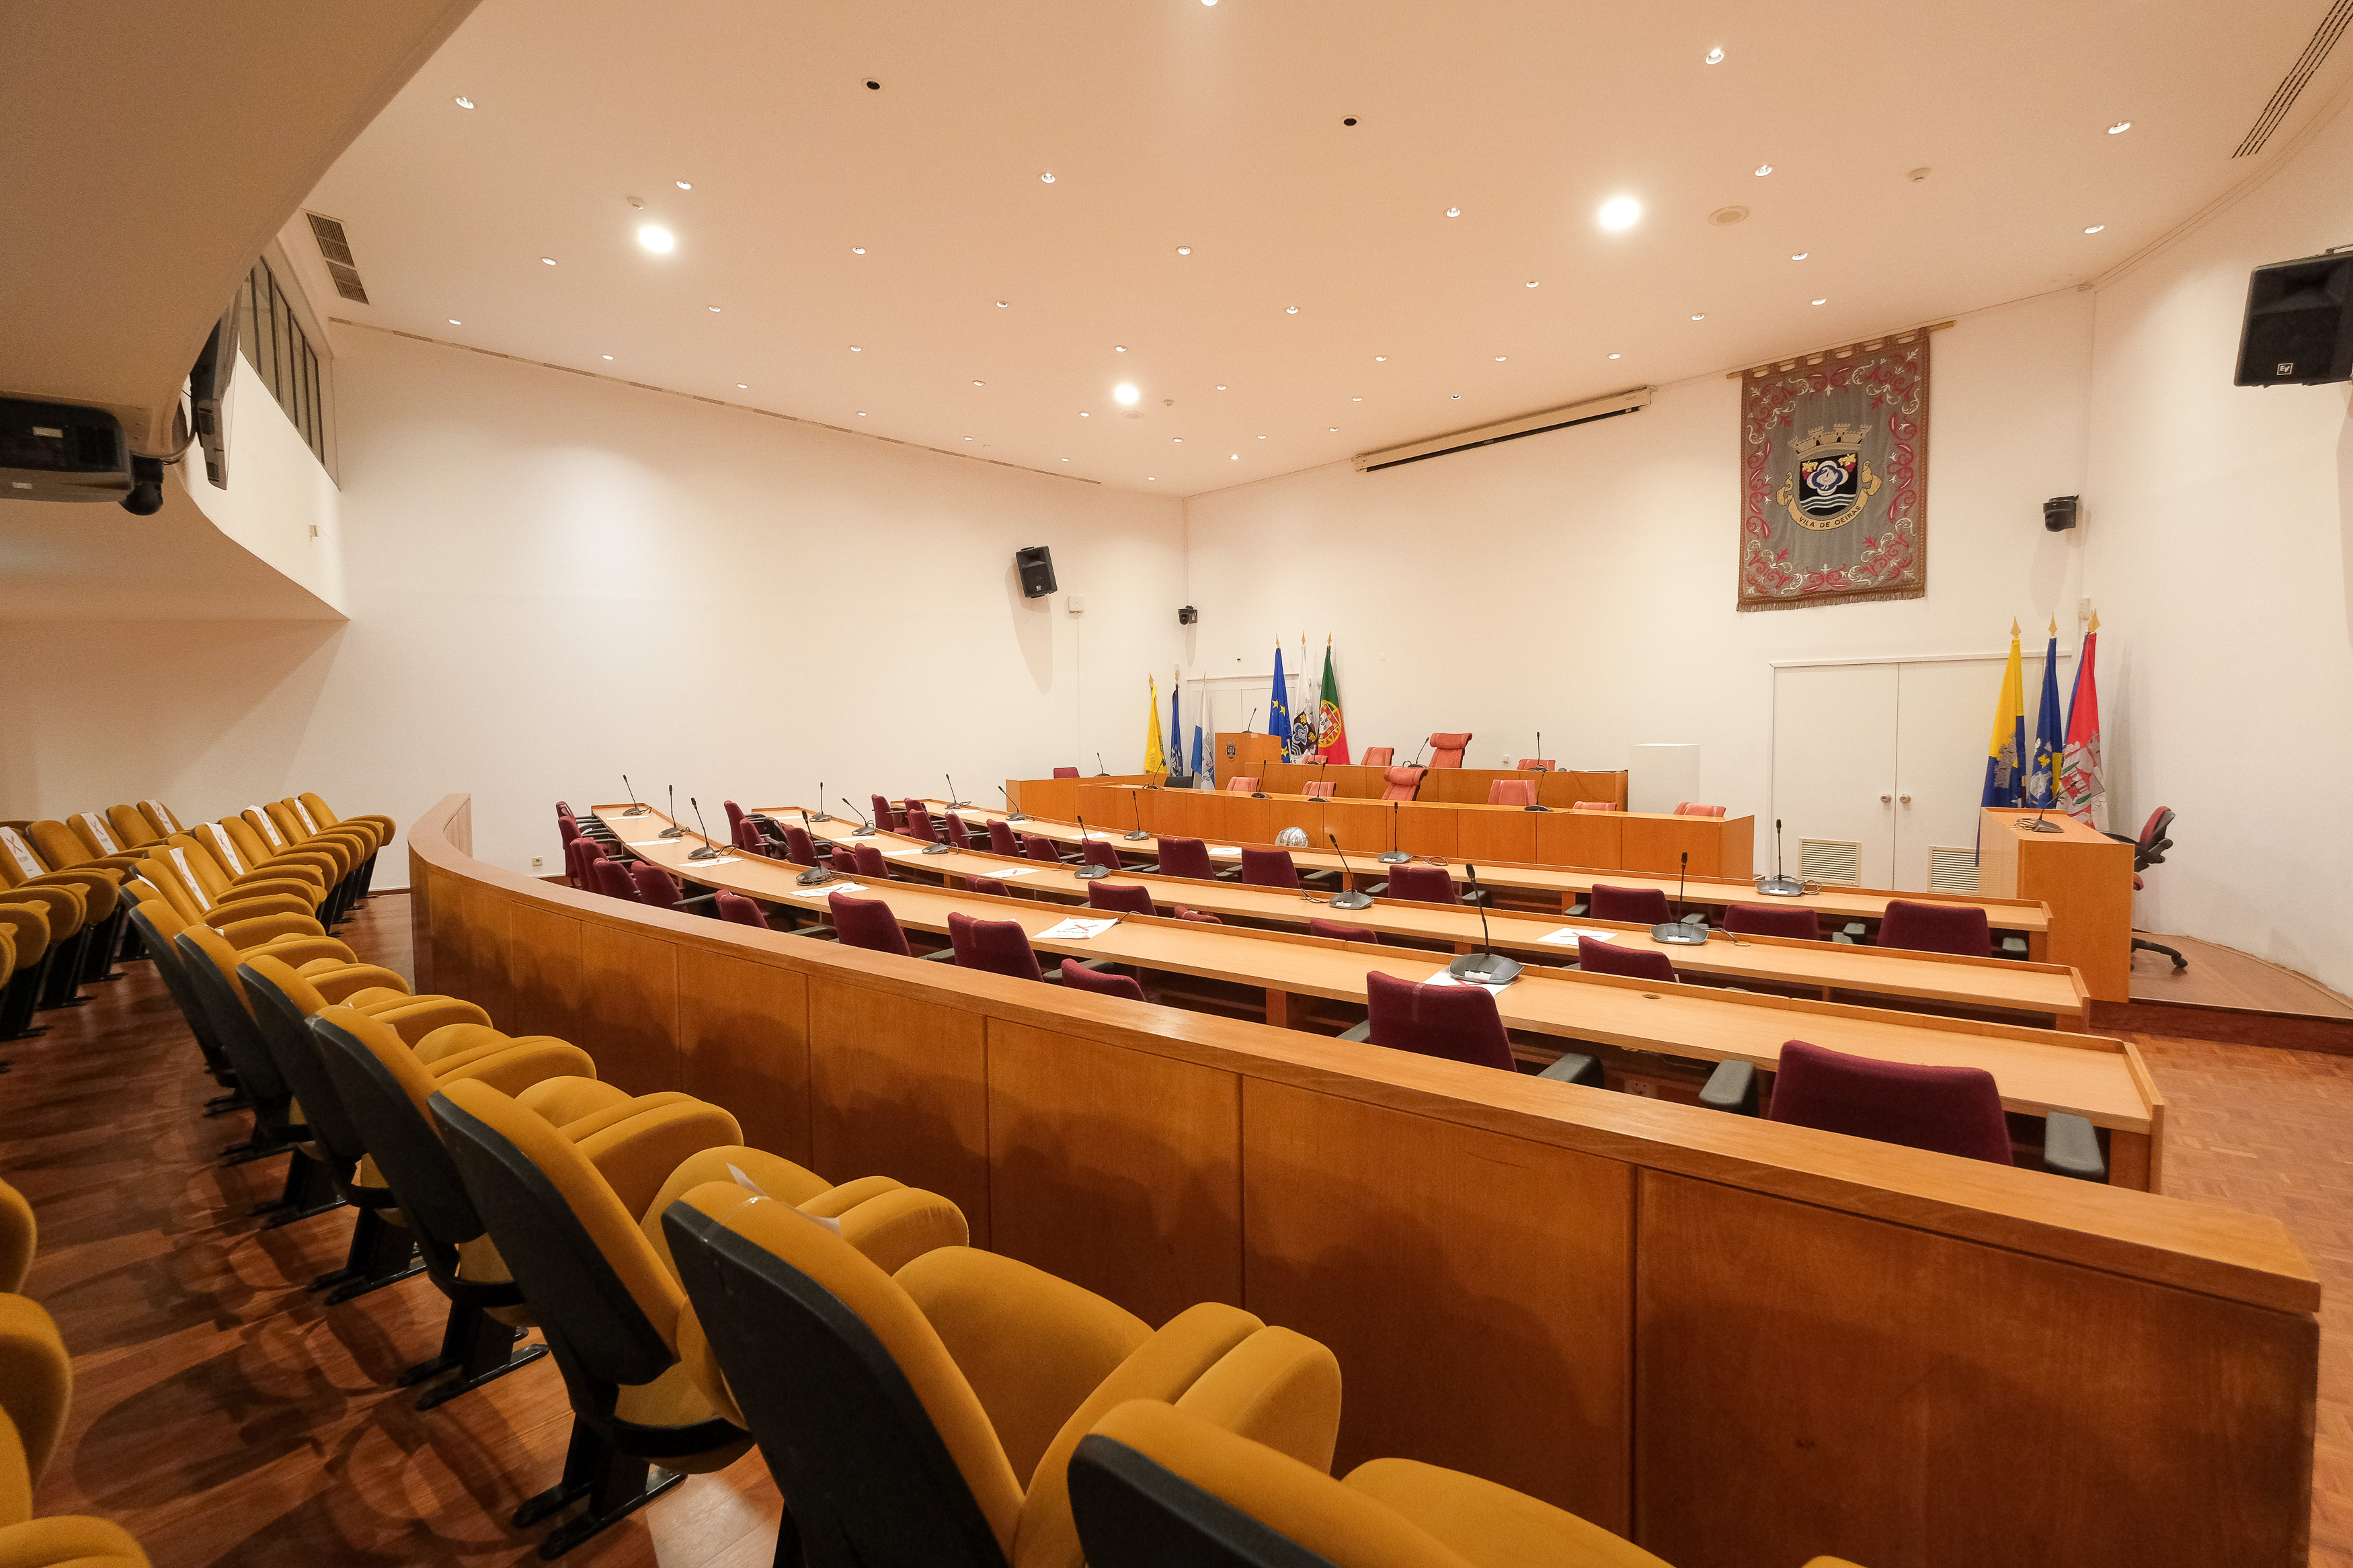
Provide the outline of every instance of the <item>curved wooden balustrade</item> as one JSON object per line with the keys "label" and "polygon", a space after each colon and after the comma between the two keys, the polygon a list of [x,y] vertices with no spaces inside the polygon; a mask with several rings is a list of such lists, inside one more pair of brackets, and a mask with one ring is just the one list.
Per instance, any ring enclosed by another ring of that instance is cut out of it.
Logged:
{"label": "curved wooden balustrade", "polygon": [[468,796],[451,795],[419,818],[408,834],[419,984],[480,1001],[503,1028],[572,1038],[628,1089],[683,1089],[728,1105],[754,1141],[830,1174],[884,1173],[944,1192],[965,1207],[976,1241],[1102,1291],[1155,1323],[1199,1299],[1227,1300],[1331,1344],[1347,1382],[1339,1466],[1389,1453],[1468,1469],[1567,1506],[1685,1568],[1792,1564],[1828,1552],[1859,1562],[1968,1568],[2025,1557],[2089,1568],[2213,1562],[2301,1565],[2308,1526],[2317,1349],[2315,1277],[2276,1222],[2218,1209],[813,942],[575,892],[473,860]]}

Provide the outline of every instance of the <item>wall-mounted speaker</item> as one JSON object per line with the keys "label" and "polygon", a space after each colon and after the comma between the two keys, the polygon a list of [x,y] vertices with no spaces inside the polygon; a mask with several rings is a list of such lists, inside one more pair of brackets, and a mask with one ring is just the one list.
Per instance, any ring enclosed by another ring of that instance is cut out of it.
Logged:
{"label": "wall-mounted speaker", "polygon": [[1179,625],[1189,626],[1197,624],[1198,619],[1198,610],[1193,605],[1180,606],[1178,613]]}
{"label": "wall-mounted speaker", "polygon": [[1058,585],[1049,548],[1044,546],[1020,548],[1015,554],[1015,562],[1024,598],[1038,598],[1056,593]]}
{"label": "wall-mounted speaker", "polygon": [[2072,530],[2077,525],[2079,513],[2079,498],[2075,496],[2063,496],[2048,499],[2043,504],[2043,523],[2048,531],[2055,532]]}
{"label": "wall-mounted speaker", "polygon": [[2353,254],[2326,254],[2257,268],[2252,275],[2235,378],[2237,385],[2316,384],[2353,380]]}

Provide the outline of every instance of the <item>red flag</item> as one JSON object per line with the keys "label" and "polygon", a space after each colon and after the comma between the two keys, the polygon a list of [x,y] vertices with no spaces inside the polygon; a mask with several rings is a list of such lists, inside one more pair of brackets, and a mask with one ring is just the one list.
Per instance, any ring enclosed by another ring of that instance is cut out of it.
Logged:
{"label": "red flag", "polygon": [[2062,810],[2093,826],[2093,805],[2105,791],[2101,770],[2100,724],[2095,674],[2096,637],[2098,622],[2094,615],[2080,652],[2078,669],[2070,703],[2061,780]]}
{"label": "red flag", "polygon": [[1327,763],[1348,764],[1349,750],[1329,637],[1317,716],[1317,738],[1321,758]]}

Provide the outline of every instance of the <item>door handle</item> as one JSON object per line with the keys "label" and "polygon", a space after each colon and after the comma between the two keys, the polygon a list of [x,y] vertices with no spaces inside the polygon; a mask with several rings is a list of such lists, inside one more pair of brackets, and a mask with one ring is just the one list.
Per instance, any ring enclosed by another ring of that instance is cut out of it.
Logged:
{"label": "door handle", "polygon": [[1879,796],[1883,804],[1887,804],[1890,800],[1890,795],[1886,794],[1883,794]]}
{"label": "door handle", "polygon": [[1907,794],[1900,795],[1901,802],[1907,805],[1911,803],[1912,797]]}

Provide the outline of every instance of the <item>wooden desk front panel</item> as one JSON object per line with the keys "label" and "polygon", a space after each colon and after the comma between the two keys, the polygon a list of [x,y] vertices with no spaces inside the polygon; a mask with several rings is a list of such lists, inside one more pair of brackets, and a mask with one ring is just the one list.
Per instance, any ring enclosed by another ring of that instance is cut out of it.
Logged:
{"label": "wooden desk front panel", "polygon": [[1753,817],[1714,818],[1641,815],[1625,816],[1621,868],[1672,877],[1681,869],[1680,856],[1690,854],[1689,873],[1694,876],[1738,878],[1751,875]]}
{"label": "wooden desk front panel", "polygon": [[2017,808],[1988,808],[1980,810],[1980,890],[1999,896],[2042,900],[2052,908],[2052,931],[2037,956],[2078,967],[2093,997],[2113,1002],[2129,1001],[2133,846],[2117,842],[2063,814],[2045,814],[2042,820],[2057,833],[2030,832],[2018,826],[2026,815]]}
{"label": "wooden desk front panel", "polygon": [[1491,784],[1499,780],[1525,781],[1541,787],[1546,776],[1543,771],[1460,769],[1430,769],[1424,774],[1416,798],[1420,800],[1445,804],[1482,805],[1488,803]]}
{"label": "wooden desk front panel", "polygon": [[1579,801],[1610,803],[1623,812],[1628,805],[1626,771],[1589,771],[1562,770],[1541,773],[1537,802],[1558,810],[1571,809]]}
{"label": "wooden desk front panel", "polygon": [[1498,860],[1526,862],[1535,859],[1537,849],[1537,824],[1545,815],[1515,808],[1460,809],[1455,813],[1459,858],[1466,861]]}
{"label": "wooden desk front panel", "polygon": [[1282,762],[1282,746],[1279,738],[1261,732],[1215,732],[1216,771],[1220,782],[1239,772],[1253,770],[1258,766]]}
{"label": "wooden desk front panel", "polygon": [[1545,863],[1595,868],[1615,868],[1622,865],[1624,816],[1618,813],[1582,812],[1562,809],[1533,816],[1536,824],[1535,860]]}

